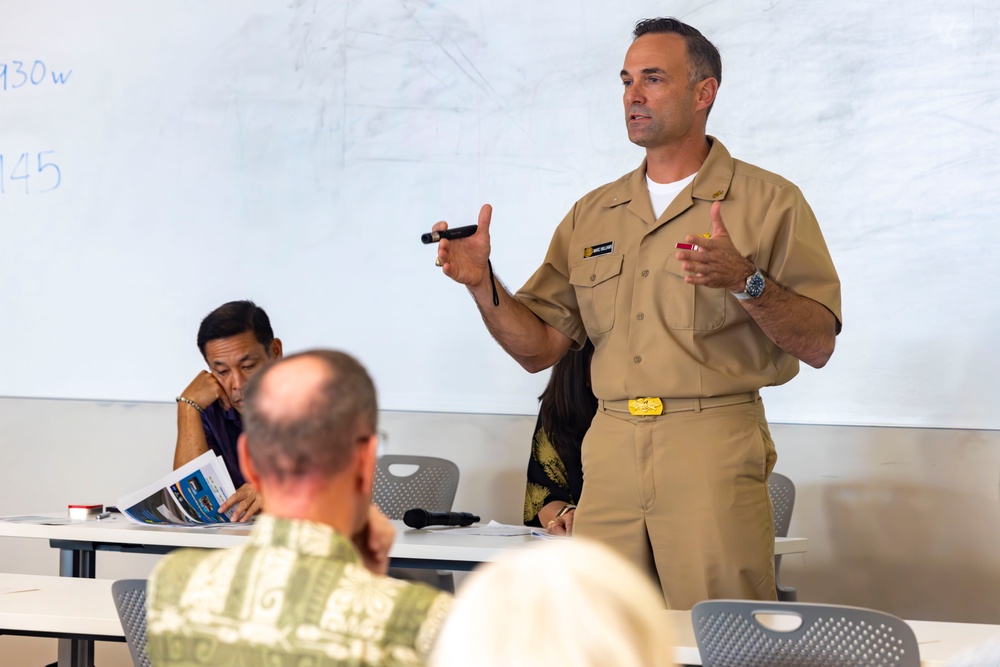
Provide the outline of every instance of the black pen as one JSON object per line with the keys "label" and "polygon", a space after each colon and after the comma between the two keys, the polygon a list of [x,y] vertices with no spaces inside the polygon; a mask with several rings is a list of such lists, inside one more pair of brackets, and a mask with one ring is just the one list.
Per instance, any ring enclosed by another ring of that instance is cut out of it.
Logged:
{"label": "black pen", "polygon": [[427,233],[421,235],[421,241],[425,244],[435,243],[443,239],[456,239],[465,238],[474,235],[478,228],[478,224],[460,227]]}

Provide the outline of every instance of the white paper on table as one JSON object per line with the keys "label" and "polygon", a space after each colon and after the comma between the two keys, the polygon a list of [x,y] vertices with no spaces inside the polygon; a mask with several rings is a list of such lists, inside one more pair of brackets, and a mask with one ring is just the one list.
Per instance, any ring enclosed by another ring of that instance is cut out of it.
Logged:
{"label": "white paper on table", "polygon": [[510,525],[504,524],[491,520],[488,524],[484,525],[464,527],[451,529],[447,531],[450,534],[480,535],[491,536],[511,536],[528,535],[532,533],[531,528],[520,525]]}
{"label": "white paper on table", "polygon": [[538,537],[546,539],[571,539],[571,536],[567,535],[558,535],[552,534],[545,529],[537,528],[532,528],[530,534],[534,537]]}
{"label": "white paper on table", "polygon": [[21,516],[4,517],[0,520],[13,523],[21,523],[43,525],[67,525],[84,521],[85,520],[75,520],[67,518],[43,516],[44,515],[25,515]]}

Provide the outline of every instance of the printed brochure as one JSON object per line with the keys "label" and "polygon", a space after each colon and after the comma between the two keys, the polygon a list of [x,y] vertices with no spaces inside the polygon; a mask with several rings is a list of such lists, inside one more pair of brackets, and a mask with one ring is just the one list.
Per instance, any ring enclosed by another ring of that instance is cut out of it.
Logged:
{"label": "printed brochure", "polygon": [[236,491],[222,458],[211,452],[207,452],[153,483],[118,500],[117,507],[122,514],[131,521],[145,525],[199,525],[229,523],[232,510],[220,515],[218,511],[223,502]]}

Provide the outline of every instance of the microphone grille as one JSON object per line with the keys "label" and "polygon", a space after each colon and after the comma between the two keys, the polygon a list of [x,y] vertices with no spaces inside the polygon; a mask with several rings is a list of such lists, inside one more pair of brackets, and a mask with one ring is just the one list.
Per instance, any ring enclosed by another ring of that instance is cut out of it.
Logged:
{"label": "microphone grille", "polygon": [[416,508],[405,511],[403,518],[404,524],[409,527],[419,529],[425,527],[428,522],[428,515],[427,510]]}

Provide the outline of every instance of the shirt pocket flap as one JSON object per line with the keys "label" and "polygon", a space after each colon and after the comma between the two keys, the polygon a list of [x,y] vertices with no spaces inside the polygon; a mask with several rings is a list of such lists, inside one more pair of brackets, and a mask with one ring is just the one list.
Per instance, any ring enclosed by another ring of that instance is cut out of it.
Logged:
{"label": "shirt pocket flap", "polygon": [[691,273],[684,270],[682,266],[682,262],[671,254],[665,261],[664,266],[665,271],[674,275],[684,278]]}
{"label": "shirt pocket flap", "polygon": [[600,257],[590,260],[586,260],[582,263],[571,268],[569,279],[570,284],[579,287],[593,287],[619,275],[622,269],[623,261],[623,256],[614,256]]}

